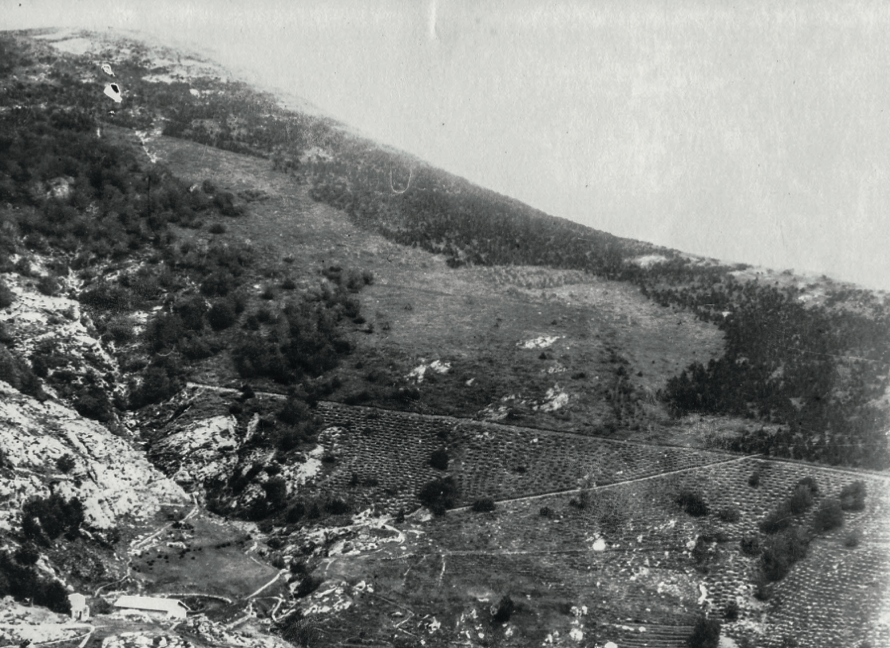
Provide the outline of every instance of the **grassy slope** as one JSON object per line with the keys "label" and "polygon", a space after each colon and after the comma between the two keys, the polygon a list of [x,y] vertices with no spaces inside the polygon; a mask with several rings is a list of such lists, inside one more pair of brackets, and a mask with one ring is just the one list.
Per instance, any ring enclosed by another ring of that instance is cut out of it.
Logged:
{"label": "grassy slope", "polygon": [[[256,286],[279,283],[284,276],[309,282],[321,266],[334,265],[372,270],[376,282],[361,293],[362,313],[375,327],[374,334],[354,333],[357,351],[339,372],[346,382],[336,398],[371,387],[365,376],[376,367],[393,378],[403,377],[421,362],[439,359],[451,363],[453,371],[421,386],[421,399],[412,406],[419,411],[469,416],[509,395],[538,404],[556,383],[570,394],[568,412],[542,413],[518,405],[525,423],[549,427],[597,431],[602,425],[615,422],[615,408],[604,398],[617,384],[616,370],[625,360],[628,379],[647,406],[624,418],[619,431],[654,440],[674,433],[652,395],[692,360],[708,361],[722,353],[722,333],[685,312],[659,307],[628,284],[598,279],[582,273],[523,267],[447,268],[443,257],[399,245],[353,226],[342,212],[308,198],[307,187],[272,169],[269,162],[173,138],[161,137],[148,145],[173,172],[192,182],[210,178],[219,186],[235,191],[253,189],[268,193],[270,199],[252,203],[246,218],[223,220],[228,231],[216,240],[250,241],[261,254]],[[205,380],[226,382],[236,377],[225,363],[208,362],[201,377]],[[541,350],[521,349],[518,342],[545,335],[560,337],[541,360]],[[210,238],[204,231],[181,233],[184,237]],[[262,278],[263,271],[278,278]]]}

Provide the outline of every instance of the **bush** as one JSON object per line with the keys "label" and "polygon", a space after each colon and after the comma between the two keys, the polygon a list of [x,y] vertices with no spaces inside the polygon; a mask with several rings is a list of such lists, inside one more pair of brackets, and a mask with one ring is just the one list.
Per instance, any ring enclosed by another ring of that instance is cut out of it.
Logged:
{"label": "bush", "polygon": [[686,644],[689,648],[717,648],[720,639],[721,623],[715,619],[708,619],[704,617],[699,617],[695,625],[691,634],[687,639]]}
{"label": "bush", "polygon": [[734,523],[739,521],[740,517],[740,511],[735,507],[730,506],[722,508],[718,511],[717,516],[721,521],[728,523]]}
{"label": "bush", "polygon": [[227,231],[225,225],[218,223],[214,223],[209,229],[210,234],[222,234]]}
{"label": "bush", "polygon": [[510,619],[515,611],[516,607],[514,603],[509,595],[504,595],[499,601],[497,605],[493,606],[492,615],[493,621],[497,623],[507,623]]}
{"label": "bush", "polygon": [[843,487],[840,493],[840,500],[842,509],[849,511],[861,511],[865,509],[866,486],[865,482],[859,480]]}
{"label": "bush", "polygon": [[844,542],[844,546],[848,548],[854,548],[858,547],[861,542],[862,535],[861,531],[857,529],[853,529],[846,534]]}
{"label": "bush", "polygon": [[215,301],[208,312],[208,319],[211,326],[215,331],[223,330],[233,325],[237,321],[237,316],[234,304],[230,299]]}
{"label": "bush", "polygon": [[787,510],[794,515],[799,515],[807,511],[813,504],[813,494],[809,487],[805,485],[800,485],[795,488],[794,494],[787,500]]}
{"label": "bush", "polygon": [[[55,493],[47,498],[34,498],[25,503],[23,507],[23,519],[30,519],[29,529],[32,534],[37,527],[42,532],[35,537],[26,535],[30,539],[39,540],[44,535],[52,541],[63,534],[74,537],[78,535],[80,527],[84,520],[84,511],[82,503],[75,498],[66,499]],[[36,519],[40,526],[35,527],[33,523]]]}
{"label": "bush", "polygon": [[811,475],[806,477],[802,478],[797,482],[797,487],[804,487],[808,489],[811,495],[815,496],[819,494],[819,489],[816,481]]}
{"label": "bush", "polygon": [[69,473],[75,467],[76,463],[73,457],[69,454],[65,454],[56,459],[56,468],[60,471],[64,473]]}
{"label": "bush", "polygon": [[684,488],[680,492],[675,498],[675,502],[688,514],[695,517],[701,517],[709,514],[709,507],[700,494],[696,491]]}
{"label": "bush", "polygon": [[307,574],[301,578],[299,584],[294,593],[297,598],[302,598],[310,594],[319,588],[323,581],[321,578],[315,577],[309,574]]}
{"label": "bush", "polygon": [[491,498],[481,498],[474,501],[471,506],[471,510],[474,512],[491,512],[495,510],[496,506],[495,501]]}
{"label": "bush", "polygon": [[425,484],[420,490],[417,495],[418,499],[436,515],[443,515],[447,509],[454,507],[458,495],[457,486],[452,476],[448,476],[443,478],[433,480]]}
{"label": "bush", "polygon": [[550,519],[554,517],[554,512],[550,507],[544,506],[539,509],[539,516]]}
{"label": "bush", "polygon": [[37,288],[40,293],[47,296],[55,296],[59,291],[61,287],[58,280],[53,275],[45,275],[40,277],[37,283]]}
{"label": "bush", "polygon": [[740,543],[740,548],[743,553],[750,556],[755,556],[759,554],[761,549],[760,539],[755,535],[749,535],[742,536]]}
{"label": "bush", "polygon": [[280,476],[274,476],[261,485],[266,495],[266,500],[273,509],[279,509],[283,507],[286,502],[287,496],[287,484],[285,479]]}
{"label": "bush", "polygon": [[447,470],[449,463],[449,455],[445,449],[437,449],[431,454],[430,461],[430,466],[438,470]]}
{"label": "bush", "polygon": [[823,533],[839,527],[843,525],[844,518],[840,500],[833,498],[826,498],[821,503],[816,512],[813,522],[813,530],[817,533]]}
{"label": "bush", "polygon": [[0,309],[9,307],[14,301],[15,297],[14,293],[13,293],[2,279],[0,279]]}
{"label": "bush", "polygon": [[755,488],[759,486],[761,477],[759,471],[755,471],[749,476],[748,483],[749,486]]}
{"label": "bush", "polygon": [[737,602],[731,601],[724,607],[723,614],[724,618],[728,621],[736,621],[739,616],[739,607]]}
{"label": "bush", "polygon": [[783,579],[793,565],[806,556],[810,540],[809,533],[803,527],[795,526],[787,529],[780,534],[773,537],[764,548],[761,558],[761,566],[762,572],[768,581],[777,581]]}

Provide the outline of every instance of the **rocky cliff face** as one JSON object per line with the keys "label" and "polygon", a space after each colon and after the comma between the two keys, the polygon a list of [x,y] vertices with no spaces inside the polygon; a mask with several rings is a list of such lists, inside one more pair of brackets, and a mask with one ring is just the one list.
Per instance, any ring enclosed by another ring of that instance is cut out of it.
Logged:
{"label": "rocky cliff face", "polygon": [[[84,418],[71,409],[50,400],[43,402],[22,394],[4,382],[0,382],[0,447],[3,451],[3,468],[0,472],[0,498],[4,499],[0,513],[0,525],[9,531],[17,527],[22,506],[29,498],[57,493],[67,498],[75,497],[83,503],[87,525],[99,529],[107,529],[117,526],[126,518],[145,518],[154,514],[163,503],[185,504],[189,499],[182,489],[154,468],[141,453],[133,448],[127,440],[114,436],[102,425]],[[64,472],[65,463],[59,460],[67,454],[74,466]]]}

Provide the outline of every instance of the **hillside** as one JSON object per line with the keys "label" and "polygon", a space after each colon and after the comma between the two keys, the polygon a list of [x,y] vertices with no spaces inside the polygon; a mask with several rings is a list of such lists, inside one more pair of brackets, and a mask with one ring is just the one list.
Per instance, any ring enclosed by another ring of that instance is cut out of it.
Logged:
{"label": "hillside", "polygon": [[[694,633],[718,633],[740,645],[786,646],[803,624],[802,646],[890,639],[886,590],[890,387],[890,317],[886,295],[831,281],[705,259],[600,232],[547,215],[357,135],[318,114],[293,112],[197,56],[110,35],[4,33],[0,43],[0,393],[1,593],[66,612],[66,587],[88,592],[101,616],[94,639],[232,645],[388,645],[559,645],[680,646]],[[107,605],[123,592],[180,597],[196,612],[175,633],[148,619],[124,619]],[[102,93],[112,81],[122,89],[120,104]],[[30,618],[8,599],[0,612]],[[38,613],[32,622],[48,632],[57,628]],[[821,573],[840,573],[835,594]]]}

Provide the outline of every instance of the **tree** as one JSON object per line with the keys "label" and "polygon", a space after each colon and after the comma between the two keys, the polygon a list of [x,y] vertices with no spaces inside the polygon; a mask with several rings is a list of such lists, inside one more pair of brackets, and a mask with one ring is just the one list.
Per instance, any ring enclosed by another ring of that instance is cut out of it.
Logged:
{"label": "tree", "polygon": [[843,511],[841,501],[835,498],[826,498],[821,503],[816,512],[813,522],[813,530],[817,533],[823,533],[842,526],[844,521]]}
{"label": "tree", "polygon": [[699,617],[695,625],[691,634],[687,639],[686,644],[689,648],[717,648],[720,638],[721,624],[719,620]]}

